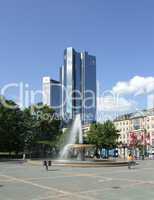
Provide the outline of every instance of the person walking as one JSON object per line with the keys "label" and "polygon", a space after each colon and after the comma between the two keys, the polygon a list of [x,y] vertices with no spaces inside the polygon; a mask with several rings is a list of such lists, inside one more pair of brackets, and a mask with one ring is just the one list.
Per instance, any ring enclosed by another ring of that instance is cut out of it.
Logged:
{"label": "person walking", "polygon": [[44,165],[46,170],[48,171],[48,163],[45,159],[44,161]]}
{"label": "person walking", "polygon": [[128,155],[128,169],[131,169],[131,167],[133,163],[133,157],[131,153]]}

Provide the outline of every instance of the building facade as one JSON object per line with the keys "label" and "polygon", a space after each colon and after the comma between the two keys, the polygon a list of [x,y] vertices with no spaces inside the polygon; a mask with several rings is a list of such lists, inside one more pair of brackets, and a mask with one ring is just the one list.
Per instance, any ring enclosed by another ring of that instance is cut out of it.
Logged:
{"label": "building facade", "polygon": [[77,114],[80,114],[83,124],[92,122],[96,120],[96,60],[95,56],[92,56],[87,53],[89,52],[80,52],[74,51],[76,50],[71,47],[64,49],[64,64],[60,69],[60,80],[62,89],[61,96],[61,103],[62,105],[61,114],[63,117],[67,115],[70,119],[74,119]]}
{"label": "building facade", "polygon": [[81,74],[81,82],[82,100],[82,118],[84,122],[89,122],[96,121],[96,83],[96,57],[88,54],[87,52],[82,52],[84,53],[81,53]]}
{"label": "building facade", "polygon": [[43,77],[43,103],[52,107],[56,110],[64,120],[74,120],[76,115],[80,113],[82,124],[88,124],[96,121],[96,57],[88,54],[86,51],[82,52],[78,52],[71,47],[64,49],[64,55],[63,64],[60,68],[60,77],[58,82],[54,80],[49,77]]}
{"label": "building facade", "polygon": [[[150,109],[148,110],[144,110],[139,112],[133,113],[126,115],[121,116],[114,120],[114,123],[116,127],[120,132],[118,133],[120,134],[119,141],[117,142],[121,143],[122,147],[126,147],[128,148],[132,146],[136,146],[143,145],[146,149],[147,153],[153,153],[154,151],[154,109]],[[122,152],[123,154],[127,152]]]}
{"label": "building facade", "polygon": [[60,99],[61,85],[59,81],[54,80],[49,77],[43,77],[43,104],[46,105],[47,105],[53,108],[56,112],[57,113],[59,114],[60,113],[61,105]]}

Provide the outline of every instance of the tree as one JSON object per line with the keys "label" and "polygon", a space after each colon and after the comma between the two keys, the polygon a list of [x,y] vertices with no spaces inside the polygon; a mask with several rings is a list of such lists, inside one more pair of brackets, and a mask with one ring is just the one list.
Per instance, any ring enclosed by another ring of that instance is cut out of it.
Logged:
{"label": "tree", "polygon": [[[55,113],[53,109],[47,106],[40,104],[22,110],[12,101],[5,100],[8,106],[4,105],[0,100],[0,151],[5,152],[17,152],[15,153],[26,151],[30,152],[34,150],[35,151],[39,146],[43,147],[44,152],[46,153],[47,148],[53,149],[53,148],[57,149],[57,139],[59,134],[61,134],[60,127],[60,122],[57,118],[53,117],[54,113]],[[14,108],[10,108],[11,105]]]}
{"label": "tree", "polygon": [[37,126],[35,117],[32,115],[31,110],[30,108],[27,108],[23,110],[22,126],[24,130],[23,136],[24,140],[24,151],[26,151],[31,152],[33,147],[35,146],[36,140],[38,134],[37,130]]}
{"label": "tree", "polygon": [[[24,145],[24,141],[22,135],[23,135],[22,120],[21,122],[22,116],[22,112],[18,106],[12,101],[8,100],[5,100],[7,104],[9,107],[4,105],[1,102],[0,105],[0,150],[3,152],[9,152],[11,153],[12,151],[16,152],[17,155],[19,151],[22,151]],[[15,108],[10,108],[10,105],[11,106]]]}
{"label": "tree", "polygon": [[35,121],[35,128],[37,133],[35,139],[37,144],[41,144],[40,145],[43,150],[44,154],[45,157],[47,151],[50,151],[50,153],[53,149],[58,155],[59,150],[57,146],[57,140],[59,135],[61,135],[61,132],[60,127],[61,121],[58,119],[57,118],[54,110],[50,107],[46,105],[42,105],[40,102],[39,104],[35,105],[30,108],[31,110],[32,116],[34,117]]}
{"label": "tree", "polygon": [[104,122],[103,124],[99,123],[93,124],[91,125],[90,130],[87,135],[87,137],[86,139],[88,143],[93,144],[96,146],[96,150],[98,153],[98,150],[102,151],[102,148],[111,149],[116,147],[117,145],[117,141],[119,136],[118,131],[115,126],[112,122],[108,120],[109,121]]}

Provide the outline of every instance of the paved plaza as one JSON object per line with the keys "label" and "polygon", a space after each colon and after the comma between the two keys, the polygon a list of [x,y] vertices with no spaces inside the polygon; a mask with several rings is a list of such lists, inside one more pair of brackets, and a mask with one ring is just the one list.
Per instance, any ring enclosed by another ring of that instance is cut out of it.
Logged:
{"label": "paved plaza", "polygon": [[140,161],[140,164],[135,167],[134,169],[128,170],[127,167],[111,167],[107,168],[103,167],[97,168],[79,168],[57,167],[51,167],[49,171],[45,171],[42,166],[37,166],[28,164],[12,163],[13,162],[7,163],[0,163],[0,200],[58,200],[126,200],[154,200],[154,161]]}

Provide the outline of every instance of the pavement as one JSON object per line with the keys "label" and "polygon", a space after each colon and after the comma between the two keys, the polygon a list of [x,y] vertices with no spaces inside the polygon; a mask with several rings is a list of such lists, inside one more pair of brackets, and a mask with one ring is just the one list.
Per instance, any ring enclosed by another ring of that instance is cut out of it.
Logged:
{"label": "pavement", "polygon": [[154,161],[147,160],[145,161],[140,161],[139,164],[129,171],[127,167],[116,167],[84,168],[56,167],[51,167],[47,172],[42,166],[32,165],[27,163],[13,162],[0,162],[0,200],[68,200],[146,200],[154,200]]}

